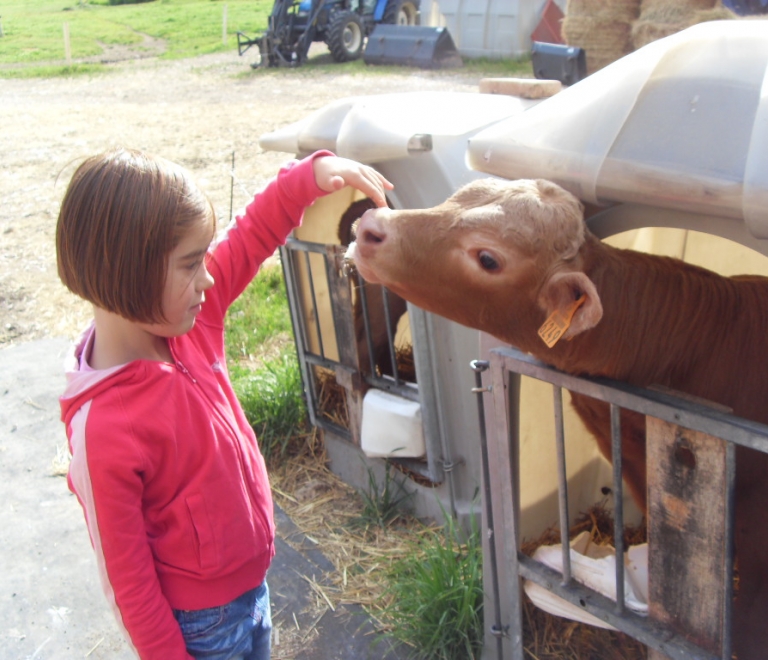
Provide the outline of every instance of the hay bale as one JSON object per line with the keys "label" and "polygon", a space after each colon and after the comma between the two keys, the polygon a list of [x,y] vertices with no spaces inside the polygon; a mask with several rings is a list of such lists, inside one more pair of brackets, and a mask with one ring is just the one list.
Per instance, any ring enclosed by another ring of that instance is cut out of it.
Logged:
{"label": "hay bale", "polygon": [[591,74],[626,55],[632,51],[631,24],[623,22],[598,20],[589,18],[574,17],[563,21],[563,34],[568,45],[583,48],[585,52],[587,73]]}
{"label": "hay bale", "polygon": [[686,14],[690,14],[696,11],[701,10],[712,9],[718,2],[718,0],[641,0],[640,7],[640,16],[647,12],[651,12],[679,10]]}
{"label": "hay bale", "polygon": [[713,0],[681,0],[674,2],[667,0],[643,0],[639,17],[632,27],[632,47],[636,50],[654,41],[671,35],[699,23],[715,20],[728,20],[738,18],[736,14]]}
{"label": "hay bale", "polygon": [[586,55],[587,73],[591,74],[632,51],[631,25],[638,18],[640,7],[640,0],[568,0],[566,11],[562,26],[562,33],[566,44],[584,49]]}
{"label": "hay bale", "polygon": [[641,0],[568,0],[566,7],[565,17],[591,18],[596,20],[625,22],[630,23],[636,19],[640,12]]}

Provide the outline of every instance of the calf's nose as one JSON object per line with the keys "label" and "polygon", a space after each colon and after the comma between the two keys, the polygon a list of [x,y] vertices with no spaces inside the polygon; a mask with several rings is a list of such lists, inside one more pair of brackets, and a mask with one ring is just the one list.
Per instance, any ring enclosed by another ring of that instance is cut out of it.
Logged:
{"label": "calf's nose", "polygon": [[387,239],[387,234],[383,222],[377,216],[375,210],[366,211],[358,223],[355,231],[358,248],[364,252],[374,250]]}

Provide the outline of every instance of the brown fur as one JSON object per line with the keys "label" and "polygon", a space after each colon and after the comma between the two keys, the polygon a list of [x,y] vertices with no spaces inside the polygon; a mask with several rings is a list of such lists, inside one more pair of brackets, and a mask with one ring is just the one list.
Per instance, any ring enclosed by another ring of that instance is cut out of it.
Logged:
{"label": "brown fur", "polygon": [[[503,182],[488,180],[471,183],[437,208],[417,211],[372,211],[361,220],[355,257],[358,268],[368,280],[382,282],[407,299],[431,311],[489,333],[568,373],[611,377],[639,386],[662,385],[728,406],[736,415],[768,424],[768,354],[764,345],[768,332],[768,279],[760,277],[728,278],[678,260],[613,248],[591,235],[586,228],[578,200],[548,181]],[[734,617],[734,644],[741,660],[761,659],[768,644],[768,533],[763,520],[768,509],[768,455],[738,447],[737,452],[736,541],[741,582]],[[622,416],[622,448],[625,481],[637,502],[646,509],[645,421],[642,415],[626,412]],[[611,457],[608,405],[574,394],[572,404],[606,457]],[[566,338],[549,349],[536,332],[553,309],[564,308],[583,295],[587,301],[577,310]],[[482,264],[489,254],[500,267],[489,270]]]}

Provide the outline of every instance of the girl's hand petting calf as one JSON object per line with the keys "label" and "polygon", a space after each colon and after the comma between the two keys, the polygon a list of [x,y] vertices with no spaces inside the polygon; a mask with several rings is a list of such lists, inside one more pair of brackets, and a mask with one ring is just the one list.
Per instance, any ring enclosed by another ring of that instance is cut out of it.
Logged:
{"label": "girl's hand petting calf", "polygon": [[385,191],[394,189],[394,185],[373,168],[349,159],[333,156],[324,156],[316,158],[313,162],[314,175],[318,187],[325,192],[334,192],[346,186],[354,187],[371,199],[378,206],[383,207],[387,205]]}

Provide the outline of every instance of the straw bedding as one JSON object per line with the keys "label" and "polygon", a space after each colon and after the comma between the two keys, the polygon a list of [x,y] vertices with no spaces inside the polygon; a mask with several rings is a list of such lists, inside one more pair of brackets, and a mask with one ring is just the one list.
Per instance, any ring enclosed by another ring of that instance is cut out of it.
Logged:
{"label": "straw bedding", "polygon": [[[552,615],[536,607],[525,595],[524,600],[524,647],[529,658],[540,660],[640,660],[647,658],[647,649],[643,644],[622,633],[598,628]],[[586,530],[590,530],[591,540],[595,545],[613,545],[613,518],[603,505],[598,503],[577,518],[569,532],[571,539]],[[530,557],[539,546],[560,544],[559,528],[554,527],[545,531],[539,538],[523,544],[522,551]],[[646,542],[646,529],[644,525],[625,528],[624,539],[625,547]]]}
{"label": "straw bedding", "polygon": [[[384,578],[395,561],[411,553],[421,537],[433,528],[405,515],[386,528],[357,525],[364,507],[361,495],[329,470],[320,432],[314,429],[305,436],[295,439],[290,459],[270,467],[275,502],[285,511],[301,532],[300,537],[285,540],[300,549],[302,542],[316,544],[336,568],[332,574],[308,579],[316,600],[308,618],[316,624],[329,612],[335,614],[339,606],[354,604],[364,607],[379,630],[385,631],[388,623],[378,618],[386,605]],[[559,618],[536,608],[526,597],[524,607],[524,643],[527,657],[536,660],[637,660],[646,658],[646,647],[628,636]],[[603,506],[598,504],[579,517],[570,531],[572,537],[588,528],[595,544],[612,544],[613,520]],[[303,648],[308,648],[318,633],[312,626],[301,628],[283,623],[279,630],[280,643],[275,649],[275,660],[291,658]],[[551,528],[539,538],[524,544],[523,552],[530,555],[540,546],[560,543],[559,530]],[[634,545],[645,541],[645,527],[625,530],[625,545]]]}

